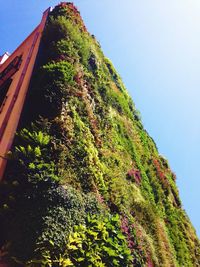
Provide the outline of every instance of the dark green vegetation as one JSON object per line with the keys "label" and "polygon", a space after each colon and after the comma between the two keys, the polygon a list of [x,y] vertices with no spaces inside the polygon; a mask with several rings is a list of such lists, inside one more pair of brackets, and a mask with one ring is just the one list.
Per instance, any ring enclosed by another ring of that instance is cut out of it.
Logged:
{"label": "dark green vegetation", "polygon": [[144,266],[189,267],[200,266],[200,245],[194,230],[187,216],[182,208],[175,182],[175,177],[165,159],[159,155],[155,144],[143,127],[136,109],[112,63],[104,56],[97,41],[87,31],[76,8],[71,4],[61,4],[51,12],[45,30],[27,101],[12,151],[9,156],[10,160],[6,172],[6,178],[0,187],[0,229],[2,256],[13,266],[42,267],[73,266],[87,267],[120,266]]}

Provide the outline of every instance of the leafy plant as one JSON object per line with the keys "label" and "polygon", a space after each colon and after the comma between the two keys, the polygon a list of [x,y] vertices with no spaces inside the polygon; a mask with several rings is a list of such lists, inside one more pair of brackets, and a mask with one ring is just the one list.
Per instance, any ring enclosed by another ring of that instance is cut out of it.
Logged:
{"label": "leafy plant", "polygon": [[[19,265],[32,267],[83,266],[155,266],[198,266],[200,261],[199,241],[193,228],[181,206],[174,175],[171,171],[168,162],[160,156],[155,143],[143,127],[141,117],[111,62],[105,58],[98,42],[87,31],[76,7],[71,3],[62,2],[50,12],[45,27],[23,113],[20,125],[22,129],[16,137],[8,163],[4,181],[0,185],[0,244],[4,252],[4,256],[15,266]],[[38,121],[37,126],[29,127],[34,120]]]}
{"label": "leafy plant", "polygon": [[69,242],[67,246],[68,251],[70,259],[74,262],[75,266],[128,266],[132,259],[130,250],[129,250],[127,245],[126,240],[120,229],[120,224],[119,215],[108,217],[103,219],[103,220],[94,216],[92,217],[88,217],[86,222],[86,226],[75,226],[74,231],[69,237]]}
{"label": "leafy plant", "polygon": [[[126,240],[120,229],[120,223],[119,216],[115,215],[116,216],[107,216],[104,218],[97,216],[88,216],[85,225],[78,225],[74,226],[73,231],[69,236],[67,244],[63,254],[60,254],[59,258],[52,258],[48,251],[43,255],[43,259],[38,261],[36,260],[30,261],[29,266],[40,266],[38,265],[30,265],[30,263],[35,263],[39,262],[43,266],[79,266],[84,267],[90,266],[101,267],[105,266],[109,267],[114,266],[130,266],[131,260],[132,260],[131,253],[127,245]],[[53,241],[50,245],[54,246]]]}
{"label": "leafy plant", "polygon": [[[26,176],[27,180],[36,182],[40,180],[50,179],[57,180],[58,178],[56,174],[56,170],[55,163],[51,159],[51,154],[52,146],[50,142],[50,136],[40,131],[30,131],[25,128],[20,131],[18,138],[22,140],[22,145],[15,146],[14,153],[13,151],[10,155],[15,164],[15,168],[18,168],[22,172],[23,169],[23,176]],[[19,174],[18,172],[16,176],[17,169],[14,169],[12,175],[17,177]]]}

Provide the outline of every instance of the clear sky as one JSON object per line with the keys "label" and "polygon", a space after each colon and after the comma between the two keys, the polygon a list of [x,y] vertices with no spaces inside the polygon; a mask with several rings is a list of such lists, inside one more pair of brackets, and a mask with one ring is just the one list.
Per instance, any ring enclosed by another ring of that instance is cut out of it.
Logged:
{"label": "clear sky", "polygon": [[[200,237],[200,181],[199,177],[200,161],[199,153],[200,149],[200,124],[199,120],[200,112],[200,0],[169,0],[165,1],[157,0],[103,0],[99,1],[89,0],[74,0],[82,15],[88,29],[100,42],[105,55],[111,59],[122,78],[137,107],[141,113],[144,126],[157,144],[160,153],[168,159],[173,170],[177,176],[177,181],[183,205]],[[12,52],[34,28],[40,20],[42,12],[48,7],[56,5],[58,1],[38,0],[0,0],[0,54],[6,51]]]}

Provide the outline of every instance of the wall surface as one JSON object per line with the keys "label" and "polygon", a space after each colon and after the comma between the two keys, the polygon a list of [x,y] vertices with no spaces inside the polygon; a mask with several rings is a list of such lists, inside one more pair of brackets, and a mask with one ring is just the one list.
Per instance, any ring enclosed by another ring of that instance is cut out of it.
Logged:
{"label": "wall surface", "polygon": [[18,57],[22,56],[21,66],[20,64],[19,70],[14,73],[11,78],[12,80],[11,84],[7,93],[0,109],[0,179],[2,179],[4,170],[6,165],[6,155],[10,148],[11,147],[14,136],[20,117],[20,116],[26,96],[27,91],[35,61],[37,55],[41,37],[45,24],[49,12],[48,8],[44,13],[41,22],[35,29],[23,42],[10,56],[0,67],[0,73],[5,70],[14,59],[18,56]]}

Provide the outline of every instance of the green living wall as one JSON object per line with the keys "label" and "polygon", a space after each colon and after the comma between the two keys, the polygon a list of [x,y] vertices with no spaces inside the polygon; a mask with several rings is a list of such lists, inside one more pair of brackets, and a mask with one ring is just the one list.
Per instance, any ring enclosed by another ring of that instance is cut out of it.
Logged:
{"label": "green living wall", "polygon": [[189,267],[200,266],[200,245],[194,229],[181,206],[174,173],[170,169],[167,160],[158,153],[155,143],[143,127],[139,114],[113,65],[104,55],[97,40],[88,33],[77,9],[70,3],[62,3],[54,8],[50,14],[45,28],[26,103],[12,150],[8,155],[9,159],[4,181],[0,186],[0,234],[1,258],[12,266],[43,267],[72,266],[88,267],[119,266],[144,266]]}

